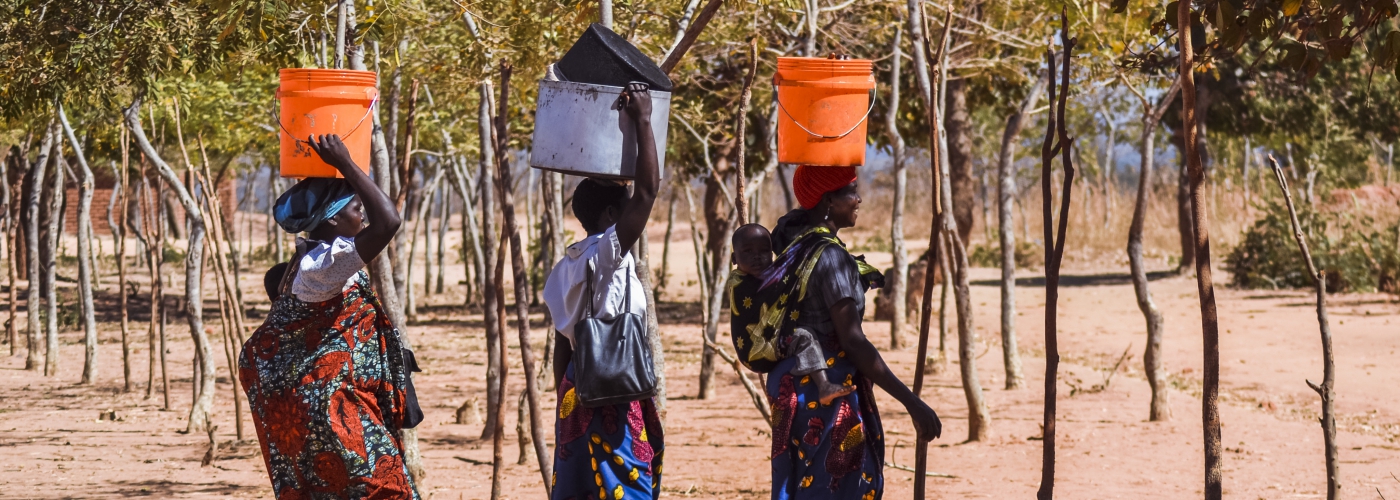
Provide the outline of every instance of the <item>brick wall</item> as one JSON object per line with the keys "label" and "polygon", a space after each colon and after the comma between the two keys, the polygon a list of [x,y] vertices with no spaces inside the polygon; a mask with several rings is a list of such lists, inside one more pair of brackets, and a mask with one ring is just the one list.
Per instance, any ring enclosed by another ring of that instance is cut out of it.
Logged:
{"label": "brick wall", "polygon": [[[108,235],[112,233],[108,224],[107,209],[114,191],[111,185],[104,187],[99,184],[94,190],[91,208],[91,220],[94,233],[102,235]],[[231,177],[223,182],[218,188],[225,228],[231,228],[236,204],[236,179]],[[77,187],[68,187],[65,197],[66,208],[64,214],[65,234],[77,234],[79,192]],[[184,212],[180,204],[175,202],[174,208],[176,220],[183,220]]]}

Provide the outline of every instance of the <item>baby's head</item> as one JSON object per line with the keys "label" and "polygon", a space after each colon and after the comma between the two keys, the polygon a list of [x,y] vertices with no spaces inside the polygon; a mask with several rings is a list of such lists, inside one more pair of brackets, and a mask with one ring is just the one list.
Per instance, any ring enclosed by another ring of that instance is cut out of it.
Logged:
{"label": "baby's head", "polygon": [[757,224],[748,224],[738,228],[734,233],[732,238],[733,250],[733,263],[743,272],[752,276],[758,276],[773,263],[773,248],[770,233],[764,226]]}
{"label": "baby's head", "polygon": [[284,262],[273,265],[265,274],[264,279],[265,290],[270,301],[275,301],[279,296],[279,288],[287,269],[289,262]]}

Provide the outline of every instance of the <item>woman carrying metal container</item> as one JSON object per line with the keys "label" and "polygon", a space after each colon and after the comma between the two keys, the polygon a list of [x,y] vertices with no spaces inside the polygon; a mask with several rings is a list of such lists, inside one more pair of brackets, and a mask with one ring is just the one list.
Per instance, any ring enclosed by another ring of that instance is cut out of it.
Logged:
{"label": "woman carrying metal container", "polygon": [[[634,123],[637,152],[634,189],[630,197],[625,186],[603,180],[585,179],[575,188],[572,211],[589,236],[567,248],[565,257],[557,263],[547,279],[543,293],[557,332],[554,365],[558,402],[552,498],[559,500],[603,498],[614,500],[654,499],[659,496],[663,447],[662,429],[652,396],[620,401],[616,398],[600,404],[585,397],[593,381],[575,361],[591,359],[574,352],[588,345],[600,326],[646,317],[646,290],[639,280],[631,251],[648,223],[659,185],[659,159],[651,122],[652,100],[645,84],[630,84],[622,94],[619,103]],[[649,346],[642,363],[650,364]],[[644,371],[653,371],[653,366],[640,366]]]}

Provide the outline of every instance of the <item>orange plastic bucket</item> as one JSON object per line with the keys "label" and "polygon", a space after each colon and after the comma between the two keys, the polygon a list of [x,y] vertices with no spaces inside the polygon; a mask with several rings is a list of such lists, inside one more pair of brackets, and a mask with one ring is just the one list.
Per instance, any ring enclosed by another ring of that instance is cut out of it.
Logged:
{"label": "orange plastic bucket", "polygon": [[309,135],[339,134],[357,166],[368,173],[370,168],[371,134],[373,126],[370,114],[378,98],[376,72],[365,71],[308,68],[280,69],[280,86],[276,94],[280,102],[280,176],[285,177],[342,177],[336,169],[322,161],[306,142]]}
{"label": "orange plastic bucket", "polygon": [[851,59],[845,60],[799,57],[778,57],[774,83],[780,108],[777,130],[778,160],[783,163],[828,166],[859,166],[865,163],[867,120],[874,100],[871,93],[876,87],[871,60]]}

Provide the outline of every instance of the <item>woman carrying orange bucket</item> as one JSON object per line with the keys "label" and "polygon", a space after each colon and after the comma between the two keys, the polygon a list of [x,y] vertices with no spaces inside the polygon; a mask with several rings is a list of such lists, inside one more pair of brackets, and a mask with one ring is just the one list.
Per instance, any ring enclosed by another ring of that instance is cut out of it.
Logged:
{"label": "woman carrying orange bucket", "polygon": [[781,347],[791,343],[797,328],[811,333],[825,360],[824,376],[856,390],[833,400],[823,400],[816,375],[794,375],[798,356],[779,359],[769,372],[766,394],[773,407],[771,463],[773,500],[875,500],[883,496],[884,435],[873,389],[878,386],[906,408],[919,440],[939,438],[942,424],[935,412],[894,375],[862,330],[866,291],[884,279],[878,271],[847,251],[837,232],[856,225],[862,200],[858,192],[856,167],[864,163],[865,129],[874,83],[869,60],[779,58],[775,84],[782,113],[779,124],[779,160],[799,164],[791,185],[801,206],[782,217],[771,232],[772,246],[781,256],[761,275],[764,286],[730,298],[756,309],[790,311],[772,338]]}
{"label": "woman carrying orange bucket", "polygon": [[267,319],[246,341],[239,358],[239,380],[243,384],[274,493],[279,500],[322,498],[415,500],[419,498],[405,464],[399,430],[413,427],[421,417],[408,376],[416,364],[380,304],[362,268],[388,245],[402,223],[392,201],[358,166],[350,152],[336,135],[313,142],[310,137],[305,141],[320,160],[335,167],[344,178],[304,178],[280,197],[275,207],[276,222],[290,234],[307,233],[308,239],[298,238],[298,250],[281,279]]}

